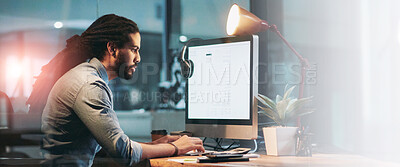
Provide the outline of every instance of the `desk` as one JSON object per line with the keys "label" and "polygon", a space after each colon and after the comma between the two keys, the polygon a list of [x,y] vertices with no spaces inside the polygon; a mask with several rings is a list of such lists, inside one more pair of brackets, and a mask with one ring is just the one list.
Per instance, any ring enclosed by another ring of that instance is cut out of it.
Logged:
{"label": "desk", "polygon": [[[195,156],[182,156],[176,157],[158,158],[150,159],[151,166],[156,167],[172,167],[187,166],[191,167],[202,166],[250,166],[275,167],[399,167],[400,163],[386,162],[381,161],[368,158],[357,155],[343,154],[314,154],[313,157],[305,157],[283,156],[279,157],[262,155],[260,158],[252,158],[247,162],[232,162],[210,163],[180,163],[172,161],[168,161],[168,159],[179,159],[188,158],[193,159],[198,158]],[[10,158],[6,158],[4,159],[0,158],[0,166],[30,166],[40,166],[39,163],[44,159],[20,158],[16,159]],[[115,166],[115,162],[111,159],[107,158],[96,158],[93,167],[100,166],[102,167],[107,166]],[[149,166],[148,160],[144,160],[138,164],[133,166]]]}
{"label": "desk", "polygon": [[191,158],[189,159],[198,158],[195,156],[185,156],[165,158],[159,158],[151,159],[150,162],[151,166],[156,166],[154,167],[163,166],[254,166],[277,167],[370,167],[399,167],[400,165],[399,163],[385,162],[364,157],[363,156],[347,154],[314,154],[313,157],[306,157],[284,156],[279,156],[281,157],[263,155],[259,158],[252,158],[247,162],[232,162],[210,163],[180,163],[172,161],[168,161],[168,159],[176,159]]}

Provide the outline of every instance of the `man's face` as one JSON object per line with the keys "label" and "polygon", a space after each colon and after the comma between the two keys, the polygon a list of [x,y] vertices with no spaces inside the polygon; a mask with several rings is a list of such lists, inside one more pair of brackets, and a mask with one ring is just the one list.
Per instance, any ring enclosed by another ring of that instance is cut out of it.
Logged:
{"label": "man's face", "polygon": [[125,43],[123,47],[116,50],[116,54],[117,58],[116,63],[116,67],[115,71],[117,71],[118,75],[118,77],[126,79],[131,79],[136,69],[137,65],[140,61],[140,56],[139,52],[141,39],[140,33],[133,33],[129,35],[129,42]]}

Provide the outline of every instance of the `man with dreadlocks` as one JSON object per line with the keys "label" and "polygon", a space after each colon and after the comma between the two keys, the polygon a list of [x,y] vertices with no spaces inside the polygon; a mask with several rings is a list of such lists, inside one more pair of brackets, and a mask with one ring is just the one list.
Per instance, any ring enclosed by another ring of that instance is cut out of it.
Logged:
{"label": "man with dreadlocks", "polygon": [[31,110],[43,110],[42,119],[42,131],[45,135],[42,142],[42,146],[46,160],[42,166],[91,166],[96,153],[102,148],[118,162],[124,165],[131,165],[147,158],[167,156],[180,155],[192,150],[204,151],[201,139],[184,136],[167,136],[151,143],[139,143],[131,140],[120,128],[116,115],[113,109],[112,93],[107,85],[108,81],[118,77],[126,79],[131,79],[140,60],[139,52],[141,38],[137,24],[126,18],[112,14],[100,17],[85,31],[80,35],[75,35],[67,41],[67,47],[45,66],[34,85],[34,89],[28,101]]}

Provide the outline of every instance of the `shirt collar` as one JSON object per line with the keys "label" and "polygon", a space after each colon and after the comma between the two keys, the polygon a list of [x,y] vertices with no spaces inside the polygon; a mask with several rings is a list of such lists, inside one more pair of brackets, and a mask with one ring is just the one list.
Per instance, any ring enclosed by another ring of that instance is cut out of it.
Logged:
{"label": "shirt collar", "polygon": [[108,85],[108,75],[106,70],[102,63],[96,58],[93,58],[88,62],[94,66],[99,74],[100,78],[103,79]]}

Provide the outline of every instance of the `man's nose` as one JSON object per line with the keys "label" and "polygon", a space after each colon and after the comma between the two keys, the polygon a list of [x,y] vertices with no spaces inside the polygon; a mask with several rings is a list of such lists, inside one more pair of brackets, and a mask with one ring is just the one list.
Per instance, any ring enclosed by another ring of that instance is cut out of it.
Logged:
{"label": "man's nose", "polygon": [[136,59],[135,58],[135,63],[139,63],[141,60],[140,53],[138,53]]}

